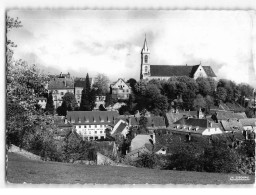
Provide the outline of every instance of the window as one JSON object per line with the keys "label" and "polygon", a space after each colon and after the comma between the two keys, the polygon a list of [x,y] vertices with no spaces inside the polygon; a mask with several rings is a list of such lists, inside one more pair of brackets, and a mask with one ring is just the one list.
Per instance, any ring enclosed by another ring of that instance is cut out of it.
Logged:
{"label": "window", "polygon": [[84,128],[86,128],[86,125],[84,125]]}
{"label": "window", "polygon": [[62,93],[61,91],[61,95],[64,95],[63,91]]}
{"label": "window", "polygon": [[102,133],[102,131],[99,132]]}
{"label": "window", "polygon": [[148,72],[148,67],[146,65],[145,70],[145,72]]}
{"label": "window", "polygon": [[91,125],[89,125],[89,128],[91,128]]}
{"label": "window", "polygon": [[95,128],[97,128],[97,125],[95,125]]}
{"label": "window", "polygon": [[148,57],[149,56],[145,55],[145,60],[144,58],[145,63],[148,63]]}
{"label": "window", "polygon": [[80,124],[79,127],[80,128],[81,128]]}
{"label": "window", "polygon": [[97,134],[97,131],[95,131],[95,134]]}
{"label": "window", "polygon": [[102,127],[102,125],[99,126]]}

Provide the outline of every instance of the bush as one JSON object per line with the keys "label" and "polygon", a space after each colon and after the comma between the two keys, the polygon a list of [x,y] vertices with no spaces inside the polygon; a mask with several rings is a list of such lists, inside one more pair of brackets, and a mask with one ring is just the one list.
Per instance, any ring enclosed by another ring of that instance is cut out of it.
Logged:
{"label": "bush", "polygon": [[238,156],[235,152],[235,151],[224,146],[217,146],[219,147],[215,147],[207,148],[204,153],[201,157],[201,159],[200,159],[203,164],[203,171],[210,172],[219,172],[226,173],[237,172],[238,160]]}
{"label": "bush", "polygon": [[152,169],[156,167],[157,163],[157,159],[155,154],[153,154],[143,153],[135,162],[135,166],[138,167],[148,168]]}

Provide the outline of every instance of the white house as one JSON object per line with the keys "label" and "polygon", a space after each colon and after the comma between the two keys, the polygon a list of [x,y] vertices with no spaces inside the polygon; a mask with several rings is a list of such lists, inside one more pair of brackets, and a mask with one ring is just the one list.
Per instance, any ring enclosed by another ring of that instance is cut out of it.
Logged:
{"label": "white house", "polygon": [[114,125],[114,126],[111,132],[111,135],[121,134],[125,139],[126,137],[126,136],[129,132],[129,128],[128,123],[121,119]]}
{"label": "white house", "polygon": [[244,119],[240,119],[239,121],[242,125],[243,126],[243,130],[256,130],[256,118],[248,118]]}
{"label": "white house", "polygon": [[52,93],[54,104],[55,108],[59,108],[57,107],[61,106],[63,99],[62,99],[64,95],[68,92],[75,94],[74,93],[74,83],[73,79],[69,78],[53,78],[49,81],[48,86],[48,93]]}
{"label": "white house", "polygon": [[115,111],[72,111],[67,113],[66,119],[65,123],[70,123],[74,125],[78,134],[79,134],[85,139],[92,140],[96,140],[106,138],[106,130],[108,127],[111,131],[115,123],[116,118],[119,114]]}
{"label": "white house", "polygon": [[220,124],[218,124],[208,120],[209,119],[201,119],[189,118],[187,119],[183,118],[168,127],[172,130],[177,131],[184,133],[194,133],[196,134],[207,135],[222,134],[223,132],[221,128]]}
{"label": "white house", "polygon": [[124,100],[129,99],[129,95],[131,94],[131,88],[128,83],[126,83],[123,79],[119,78],[118,80],[110,85],[110,93],[112,97],[113,98],[120,99]]}

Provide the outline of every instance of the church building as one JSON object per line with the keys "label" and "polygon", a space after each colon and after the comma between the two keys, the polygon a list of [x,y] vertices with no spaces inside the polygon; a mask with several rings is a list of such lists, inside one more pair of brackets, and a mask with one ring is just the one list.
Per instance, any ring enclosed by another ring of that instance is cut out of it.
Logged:
{"label": "church building", "polygon": [[155,79],[161,80],[168,79],[171,77],[187,76],[196,79],[199,77],[210,77],[216,79],[217,77],[210,66],[202,66],[201,63],[196,65],[151,65],[150,62],[150,51],[147,45],[146,37],[144,43],[141,53],[141,68],[140,79],[150,80]]}

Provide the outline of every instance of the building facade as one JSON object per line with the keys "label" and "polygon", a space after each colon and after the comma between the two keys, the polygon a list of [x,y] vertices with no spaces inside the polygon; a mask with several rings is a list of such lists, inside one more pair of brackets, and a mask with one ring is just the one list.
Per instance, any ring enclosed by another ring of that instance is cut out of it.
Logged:
{"label": "building facade", "polygon": [[150,51],[147,45],[146,37],[144,43],[141,53],[141,64],[140,79],[150,80],[153,79],[162,80],[166,80],[172,77],[187,76],[196,79],[199,77],[210,77],[215,79],[217,78],[214,72],[210,66],[202,66],[201,63],[196,65],[151,65],[150,62]]}
{"label": "building facade", "polygon": [[49,81],[48,86],[48,93],[52,93],[55,109],[61,106],[63,99],[62,99],[64,95],[68,92],[75,94],[74,93],[74,82],[72,78],[68,78],[64,77],[65,78],[53,78]]}
{"label": "building facade", "polygon": [[131,89],[130,85],[123,80],[124,79],[119,78],[118,80],[110,85],[110,93],[113,99],[114,98],[124,100],[130,99],[129,98],[130,93],[131,95]]}
{"label": "building facade", "polygon": [[81,135],[84,139],[93,140],[97,140],[106,138],[106,130],[107,128],[111,131],[115,123],[116,117],[117,119],[118,113],[115,111],[72,111],[67,113],[66,119],[65,123],[69,123],[73,125],[75,128],[77,133]]}

